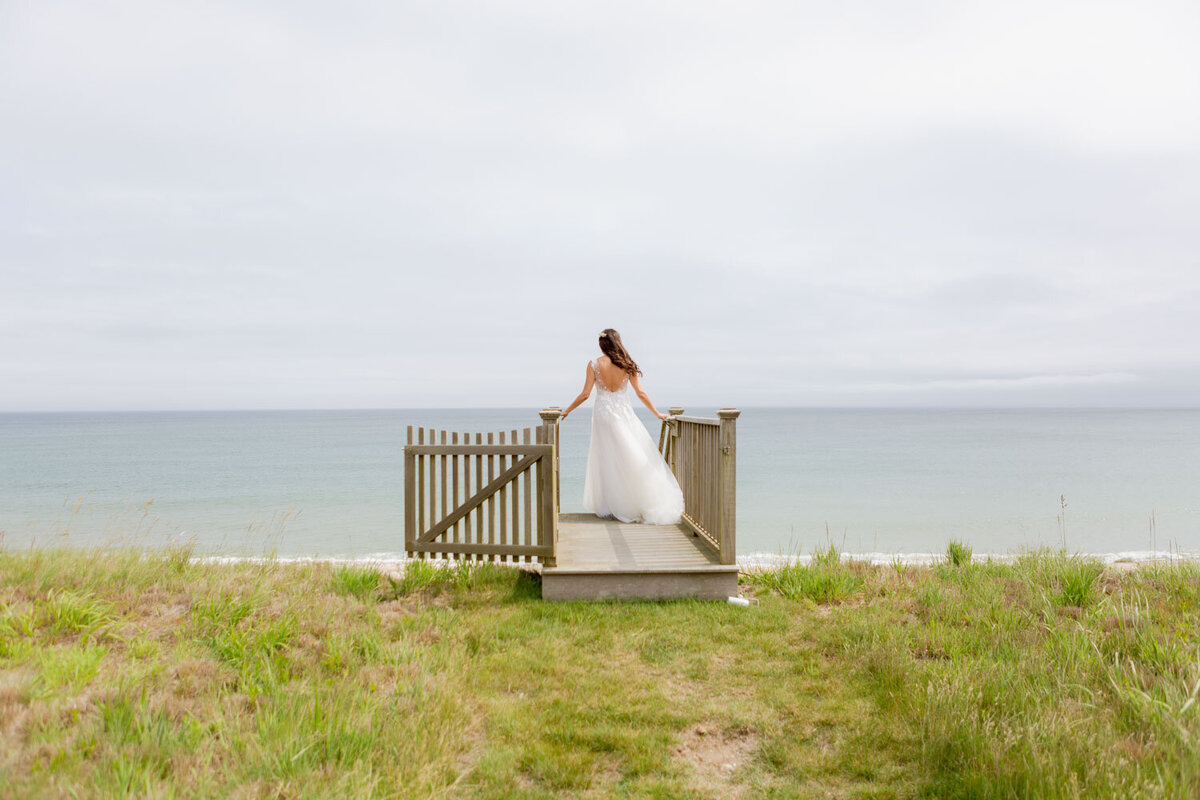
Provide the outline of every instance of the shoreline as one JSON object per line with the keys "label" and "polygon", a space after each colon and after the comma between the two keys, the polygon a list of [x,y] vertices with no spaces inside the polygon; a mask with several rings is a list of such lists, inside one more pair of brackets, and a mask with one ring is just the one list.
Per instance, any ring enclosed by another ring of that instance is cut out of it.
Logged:
{"label": "shoreline", "polygon": [[[247,556],[225,555],[193,556],[192,561],[203,564],[274,563],[350,565],[370,565],[385,569],[401,569],[411,561],[422,560],[432,564],[453,564],[461,562],[442,558],[414,559],[398,553],[377,553],[364,556]],[[1200,563],[1200,553],[1168,551],[1123,551],[1112,553],[1065,553],[1068,557],[1101,562],[1105,566],[1123,569],[1149,565],[1191,563]],[[932,566],[946,562],[946,553],[901,553],[862,552],[840,554],[842,562],[857,562],[877,566]],[[741,572],[769,570],[789,566],[807,566],[813,562],[814,555],[785,555],[757,552],[738,556],[736,561]],[[1058,551],[1032,550],[1018,553],[980,553],[972,555],[972,563],[988,563],[1011,564],[1028,555],[1057,555]],[[497,565],[536,570],[537,562],[496,562]]]}

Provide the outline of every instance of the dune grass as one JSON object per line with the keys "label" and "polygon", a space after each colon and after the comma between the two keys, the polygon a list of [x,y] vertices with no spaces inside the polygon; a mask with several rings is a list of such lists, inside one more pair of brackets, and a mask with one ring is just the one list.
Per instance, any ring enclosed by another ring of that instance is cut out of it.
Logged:
{"label": "dune grass", "polygon": [[1200,796],[1200,566],[1147,566],[1127,573],[1061,554],[1034,552],[1006,565],[952,556],[934,567],[872,566],[847,560],[831,546],[803,566],[743,574],[742,591],[761,600],[750,608],[695,601],[660,603],[544,603],[536,576],[496,565],[410,563],[401,575],[356,565],[196,563],[184,548],[164,552],[51,550],[0,554],[0,793],[14,797],[400,797],[1155,798]]}
{"label": "dune grass", "polygon": [[960,566],[964,566],[970,563],[972,559],[973,553],[972,549],[964,543],[957,540],[951,540],[948,544],[946,558],[949,564],[956,567]]}

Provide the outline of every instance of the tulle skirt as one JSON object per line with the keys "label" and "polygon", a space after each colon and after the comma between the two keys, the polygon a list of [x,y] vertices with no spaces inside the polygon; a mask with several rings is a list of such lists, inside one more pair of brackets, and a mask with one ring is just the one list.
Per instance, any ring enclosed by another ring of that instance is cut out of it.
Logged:
{"label": "tulle skirt", "polygon": [[598,398],[593,412],[590,444],[585,479],[583,505],[586,510],[602,517],[613,517],[623,522],[642,522],[652,524],[673,524],[679,522],[683,509],[683,496],[675,477],[659,452],[644,424],[636,416],[627,398],[621,394],[603,394]]}

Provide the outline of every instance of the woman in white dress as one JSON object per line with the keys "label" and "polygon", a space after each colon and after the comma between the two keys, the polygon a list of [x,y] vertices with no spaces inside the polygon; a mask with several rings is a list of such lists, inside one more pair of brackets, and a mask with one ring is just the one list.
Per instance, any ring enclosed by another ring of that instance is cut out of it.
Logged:
{"label": "woman in white dress", "polygon": [[596,389],[583,501],[584,509],[601,517],[615,518],[623,522],[643,522],[651,524],[673,524],[678,522],[683,510],[682,492],[670,468],[663,459],[645,427],[635,414],[627,390],[631,386],[642,403],[661,420],[669,417],[657,410],[639,381],[641,370],[624,347],[616,330],[609,328],[599,334],[599,344],[603,355],[588,364],[583,390],[561,415],[561,422]]}

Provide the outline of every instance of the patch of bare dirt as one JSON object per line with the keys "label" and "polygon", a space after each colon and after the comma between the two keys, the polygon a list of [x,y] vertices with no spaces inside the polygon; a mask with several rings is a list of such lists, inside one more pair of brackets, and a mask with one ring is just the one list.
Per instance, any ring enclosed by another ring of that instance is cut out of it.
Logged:
{"label": "patch of bare dirt", "polygon": [[179,663],[169,670],[170,686],[173,693],[178,697],[194,697],[220,690],[232,688],[236,681],[236,674],[229,668],[211,659],[194,659]]}
{"label": "patch of bare dirt", "polygon": [[464,733],[464,738],[468,744],[458,755],[455,762],[455,766],[457,773],[456,778],[448,788],[448,792],[453,790],[464,781],[469,781],[471,775],[474,771],[477,763],[486,751],[486,741],[482,717],[477,717]]}
{"label": "patch of bare dirt", "polygon": [[1150,750],[1143,742],[1131,737],[1117,742],[1114,747],[1114,751],[1117,755],[1136,762],[1141,761],[1149,755]]}
{"label": "patch of bare dirt", "polygon": [[1126,630],[1137,630],[1145,627],[1146,621],[1143,617],[1135,615],[1126,614],[1105,618],[1101,623],[1101,627],[1104,632],[1110,634]]}
{"label": "patch of bare dirt", "polygon": [[397,598],[392,600],[380,602],[376,608],[381,623],[386,626],[397,622],[415,614],[417,603],[407,598]]}
{"label": "patch of bare dirt", "polygon": [[724,730],[708,724],[699,724],[684,732],[675,750],[676,757],[689,765],[692,770],[692,785],[694,790],[705,795],[723,798],[735,798],[744,796],[745,788],[733,781],[737,770],[749,761],[759,744],[759,739],[751,730],[742,727]]}
{"label": "patch of bare dirt", "polygon": [[26,680],[25,673],[16,671],[0,675],[0,736],[7,741],[15,741],[18,737],[22,736],[29,718],[29,708],[22,696],[21,683]]}
{"label": "patch of bare dirt", "polygon": [[360,669],[357,674],[358,681],[361,686],[371,691],[388,693],[395,692],[401,681],[401,670],[393,665],[370,665]]}
{"label": "patch of bare dirt", "polygon": [[701,695],[701,687],[694,682],[677,676],[666,675],[656,683],[670,702],[679,703],[692,700]]}
{"label": "patch of bare dirt", "polygon": [[166,628],[177,624],[186,618],[191,609],[191,600],[185,593],[168,591],[156,585],[147,588],[129,602],[129,611],[137,617],[139,624],[146,624],[152,629]]}
{"label": "patch of bare dirt", "polygon": [[23,704],[20,687],[17,680],[19,673],[14,672],[8,674],[12,676],[11,682],[6,674],[4,681],[0,683],[0,711],[7,710],[10,706],[15,707]]}

